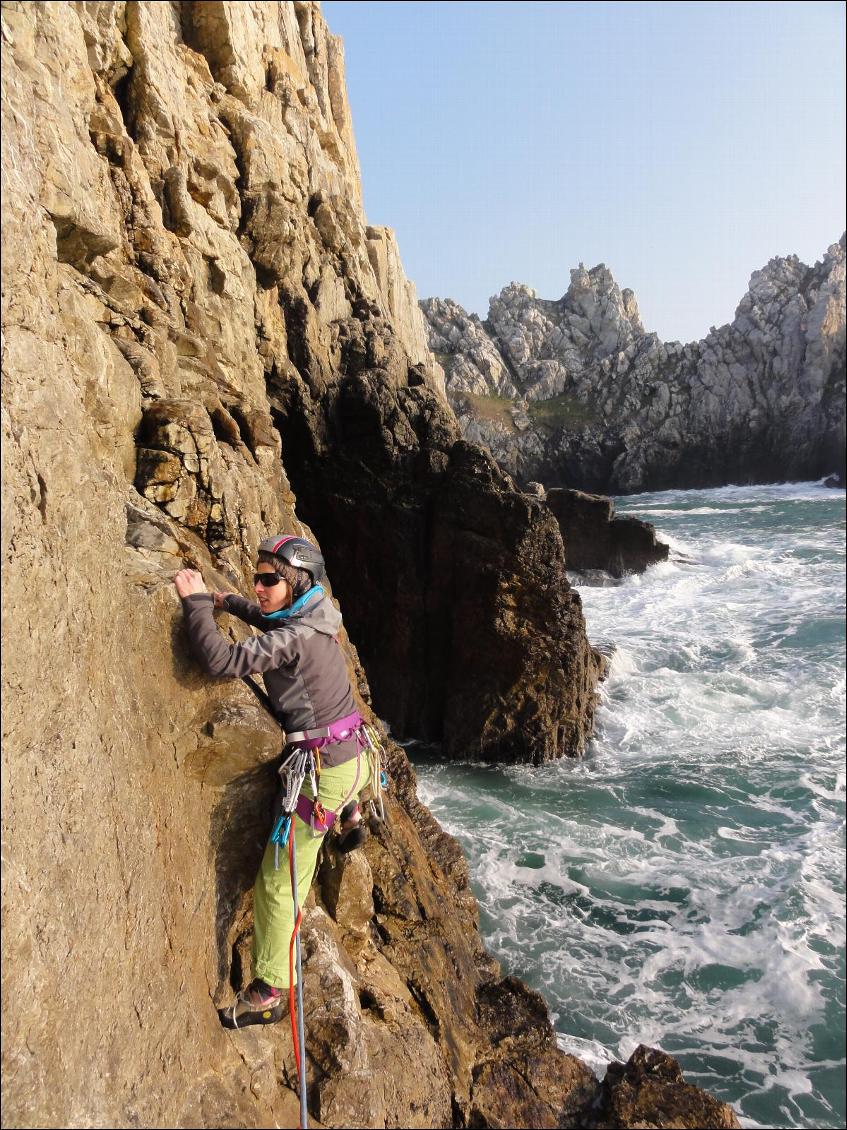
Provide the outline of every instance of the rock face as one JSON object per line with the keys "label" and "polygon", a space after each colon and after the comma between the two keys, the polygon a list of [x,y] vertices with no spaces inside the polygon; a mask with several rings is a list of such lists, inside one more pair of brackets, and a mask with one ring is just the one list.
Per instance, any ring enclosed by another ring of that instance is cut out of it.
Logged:
{"label": "rock face", "polygon": [[572,571],[602,570],[615,577],[642,572],[650,565],[668,559],[669,547],[656,539],[654,525],[630,516],[616,516],[613,501],[607,497],[587,494],[581,491],[552,488],[546,495],[547,504],[557,519],[566,548],[567,566]]}
{"label": "rock face", "polygon": [[[257,543],[270,530],[321,538],[345,617],[372,669],[378,712],[457,751],[539,758],[577,750],[590,720],[597,660],[586,643],[578,599],[566,585],[561,537],[550,511],[515,490],[486,454],[460,441],[391,232],[365,225],[339,45],[313,3],[76,3],[3,5],[3,856],[3,1121],[13,1126],[296,1126],[298,1113],[288,1026],[225,1033],[214,1009],[248,978],[252,885],[269,826],[281,736],[242,685],[207,680],[188,657],[172,575],[187,563],[201,569],[210,587],[247,590]],[[327,849],[304,921],[309,1106],[322,1126],[581,1125],[599,1087],[587,1066],[558,1050],[542,1000],[499,971],[482,946],[463,856],[415,797],[414,776],[401,748],[389,743],[389,822],[346,861]],[[362,709],[373,718],[365,673],[346,634],[341,640]],[[223,616],[222,628],[237,640],[247,629]]]}
{"label": "rock face", "polygon": [[450,300],[428,299],[420,303],[429,323],[429,341],[446,373],[448,395],[466,437],[486,444],[501,465],[521,482],[537,478],[547,484],[610,493],[816,478],[834,471],[844,474],[845,236],[811,269],[794,257],[775,258],[754,274],[731,324],[710,331],[704,340],[689,344],[664,342],[642,328],[633,291],[620,289],[605,265],[571,271],[571,286],[560,301],[543,301],[528,287],[513,283],[492,299],[485,323]]}

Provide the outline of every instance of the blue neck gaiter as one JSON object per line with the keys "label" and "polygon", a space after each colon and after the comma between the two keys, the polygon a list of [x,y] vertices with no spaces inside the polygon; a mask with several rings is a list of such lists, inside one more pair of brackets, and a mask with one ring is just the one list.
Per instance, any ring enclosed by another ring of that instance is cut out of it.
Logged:
{"label": "blue neck gaiter", "polygon": [[314,585],[288,607],[269,614],[263,614],[264,619],[277,621],[287,619],[299,612],[314,598],[319,595],[323,597],[324,591],[321,585]]}

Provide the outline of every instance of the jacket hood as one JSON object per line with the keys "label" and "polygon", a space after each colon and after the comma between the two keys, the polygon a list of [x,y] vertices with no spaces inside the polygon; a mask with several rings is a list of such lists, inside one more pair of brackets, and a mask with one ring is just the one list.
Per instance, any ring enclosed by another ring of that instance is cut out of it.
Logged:
{"label": "jacket hood", "polygon": [[307,626],[327,636],[335,637],[342,625],[342,616],[325,593],[319,592],[301,608],[297,609],[287,616],[265,616],[264,618],[268,625],[266,631],[286,624]]}

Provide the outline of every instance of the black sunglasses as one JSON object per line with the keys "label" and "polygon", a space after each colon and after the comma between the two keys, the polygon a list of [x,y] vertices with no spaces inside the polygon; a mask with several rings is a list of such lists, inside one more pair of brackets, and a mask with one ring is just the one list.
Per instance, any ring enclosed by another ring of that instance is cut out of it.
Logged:
{"label": "black sunglasses", "polygon": [[253,576],[254,585],[260,585],[265,588],[270,588],[274,587],[284,579],[274,572],[256,572]]}

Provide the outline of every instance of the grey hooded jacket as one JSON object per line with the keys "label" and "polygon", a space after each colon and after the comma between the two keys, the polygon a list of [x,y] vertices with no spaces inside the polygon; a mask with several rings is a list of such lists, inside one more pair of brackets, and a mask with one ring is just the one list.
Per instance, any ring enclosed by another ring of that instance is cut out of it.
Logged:
{"label": "grey hooded jacket", "polygon": [[256,604],[234,594],[225,596],[223,609],[261,630],[264,634],[233,645],[222,636],[214,621],[214,597],[210,594],[191,594],[182,600],[187,630],[194,653],[212,676],[239,678],[246,675],[260,673],[283,728],[289,733],[324,727],[352,713],[355,707],[345,661],[337,636],[343,619],[326,595],[317,596],[288,619],[277,621],[267,619]]}

